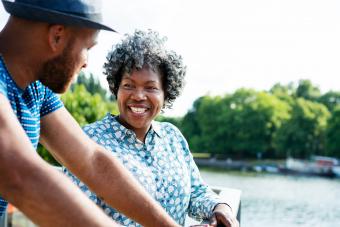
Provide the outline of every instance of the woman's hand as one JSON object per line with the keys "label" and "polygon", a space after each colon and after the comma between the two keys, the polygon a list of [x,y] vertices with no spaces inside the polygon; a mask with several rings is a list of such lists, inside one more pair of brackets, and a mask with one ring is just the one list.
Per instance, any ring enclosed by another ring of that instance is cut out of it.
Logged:
{"label": "woman's hand", "polygon": [[210,226],[215,227],[221,226],[232,227],[239,227],[239,224],[237,220],[230,207],[225,204],[219,204],[214,208],[212,216],[210,218]]}

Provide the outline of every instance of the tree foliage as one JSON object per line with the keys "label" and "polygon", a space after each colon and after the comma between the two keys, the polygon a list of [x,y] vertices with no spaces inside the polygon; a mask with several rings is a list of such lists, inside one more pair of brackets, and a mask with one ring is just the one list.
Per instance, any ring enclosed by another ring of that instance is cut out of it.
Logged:
{"label": "tree foliage", "polygon": [[[281,125],[281,121],[288,118],[289,107],[287,104],[271,94],[247,89],[239,89],[232,95],[227,95],[223,97],[204,97],[200,98],[200,103],[195,109],[197,118],[191,128],[196,130],[194,143],[191,142],[191,138],[188,139],[190,144],[195,144],[192,148],[195,152],[197,148],[203,148],[205,152],[209,151],[213,153],[224,154],[230,156],[242,158],[247,157],[255,157],[260,153],[269,156],[273,155],[273,147],[271,140],[277,128]],[[189,119],[195,119],[192,111],[183,117],[183,126],[190,123]],[[188,131],[186,128],[182,130]]]}
{"label": "tree foliage", "polygon": [[80,84],[84,85],[86,89],[89,93],[93,95],[98,94],[102,97],[103,100],[114,100],[113,96],[108,93],[106,89],[103,88],[98,79],[95,79],[95,76],[91,73],[88,74],[90,75],[86,75],[83,71],[81,71],[78,76],[76,82],[77,83],[72,84],[71,89],[71,91],[74,91],[75,87]]}
{"label": "tree foliage", "polygon": [[331,112],[340,105],[340,92],[332,91],[330,91],[326,93],[319,97],[317,101],[325,105],[328,109]]}
{"label": "tree foliage", "polygon": [[319,89],[308,80],[300,80],[296,87],[292,82],[287,85],[275,84],[268,92],[264,91],[259,92],[251,89],[238,89],[234,93],[221,96],[202,96],[195,101],[192,107],[182,119],[176,119],[178,125],[187,139],[192,151],[217,154],[237,158],[254,158],[258,157],[283,158],[290,156],[301,158],[308,158],[312,155],[327,155],[339,157],[340,153],[338,138],[340,138],[340,93],[331,91],[322,95]]}
{"label": "tree foliage", "polygon": [[306,158],[313,154],[324,155],[325,139],[325,132],[327,125],[328,118],[330,117],[330,113],[324,105],[306,100],[302,98],[298,98],[292,108],[292,111],[290,119],[283,123],[282,127],[278,131],[274,143],[276,148],[281,155],[285,153],[289,156],[300,158]]}
{"label": "tree foliage", "polygon": [[314,86],[310,80],[300,80],[298,86],[296,90],[296,97],[299,98],[303,98],[307,100],[316,101],[320,96],[320,91],[318,87]]}
{"label": "tree foliage", "polygon": [[75,85],[74,90],[68,92],[61,97],[62,101],[63,101],[66,108],[72,115],[81,126],[86,124],[91,123],[101,118],[108,112],[114,113],[118,113],[117,106],[112,102],[105,101],[98,93],[91,95],[86,89],[84,85],[80,84],[81,85]]}
{"label": "tree foliage", "polygon": [[326,134],[326,154],[330,156],[334,156],[335,157],[340,158],[340,106],[337,106],[333,111],[331,116],[328,122],[328,128]]}
{"label": "tree foliage", "polygon": [[[73,89],[61,96],[61,100],[63,101],[65,107],[71,114],[80,125],[81,126],[91,123],[102,118],[105,114],[109,112],[114,114],[118,114],[118,109],[115,102],[110,101],[106,100],[98,93],[91,94],[82,83],[73,85]],[[44,147],[39,144],[38,148],[38,152],[45,160],[54,165],[60,165],[50,154]]]}

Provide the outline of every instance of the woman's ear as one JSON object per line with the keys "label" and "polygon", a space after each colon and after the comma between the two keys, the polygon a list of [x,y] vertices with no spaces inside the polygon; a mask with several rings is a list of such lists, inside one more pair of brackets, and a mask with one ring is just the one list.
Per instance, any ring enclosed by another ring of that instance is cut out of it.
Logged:
{"label": "woman's ear", "polygon": [[48,42],[50,47],[53,52],[59,52],[63,51],[66,41],[66,31],[65,26],[61,25],[51,25],[49,26],[48,35]]}

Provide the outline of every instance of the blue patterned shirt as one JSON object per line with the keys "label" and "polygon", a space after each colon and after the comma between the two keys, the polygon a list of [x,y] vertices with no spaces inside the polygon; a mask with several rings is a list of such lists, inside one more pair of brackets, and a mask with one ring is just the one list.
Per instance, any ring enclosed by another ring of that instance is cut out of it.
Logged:
{"label": "blue patterned shirt", "polygon": [[[40,118],[58,109],[63,106],[63,105],[59,98],[49,89],[43,85],[38,81],[32,83],[24,90],[17,86],[17,85],[10,75],[0,54],[0,93],[6,97],[9,101],[13,110],[17,117],[20,123],[30,140],[33,145],[36,149],[38,144],[40,135]],[[6,209],[7,203],[5,200],[0,197],[0,218]]]}
{"label": "blue patterned shirt", "polygon": [[[84,131],[95,141],[113,153],[135,177],[144,187],[165,209],[169,215],[181,225],[183,225],[187,214],[197,219],[205,219],[209,218],[215,205],[219,202],[216,194],[203,182],[198,169],[189,150],[187,142],[181,133],[176,127],[169,123],[162,122],[153,122],[151,128],[146,136],[145,143],[140,142],[136,137],[134,132],[126,128],[117,121],[117,117],[108,114],[105,118],[92,124],[85,126]],[[90,198],[110,216],[115,220],[125,226],[141,226],[129,219],[106,204],[92,192],[77,178],[65,169],[64,171],[85,193]]]}

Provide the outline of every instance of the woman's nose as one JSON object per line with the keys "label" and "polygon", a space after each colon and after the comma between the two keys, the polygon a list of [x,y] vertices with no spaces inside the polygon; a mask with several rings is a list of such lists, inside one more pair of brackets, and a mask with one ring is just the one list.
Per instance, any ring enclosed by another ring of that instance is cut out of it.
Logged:
{"label": "woman's nose", "polygon": [[132,97],[137,100],[142,100],[146,99],[146,96],[143,90],[144,89],[134,89],[133,94],[132,92]]}

